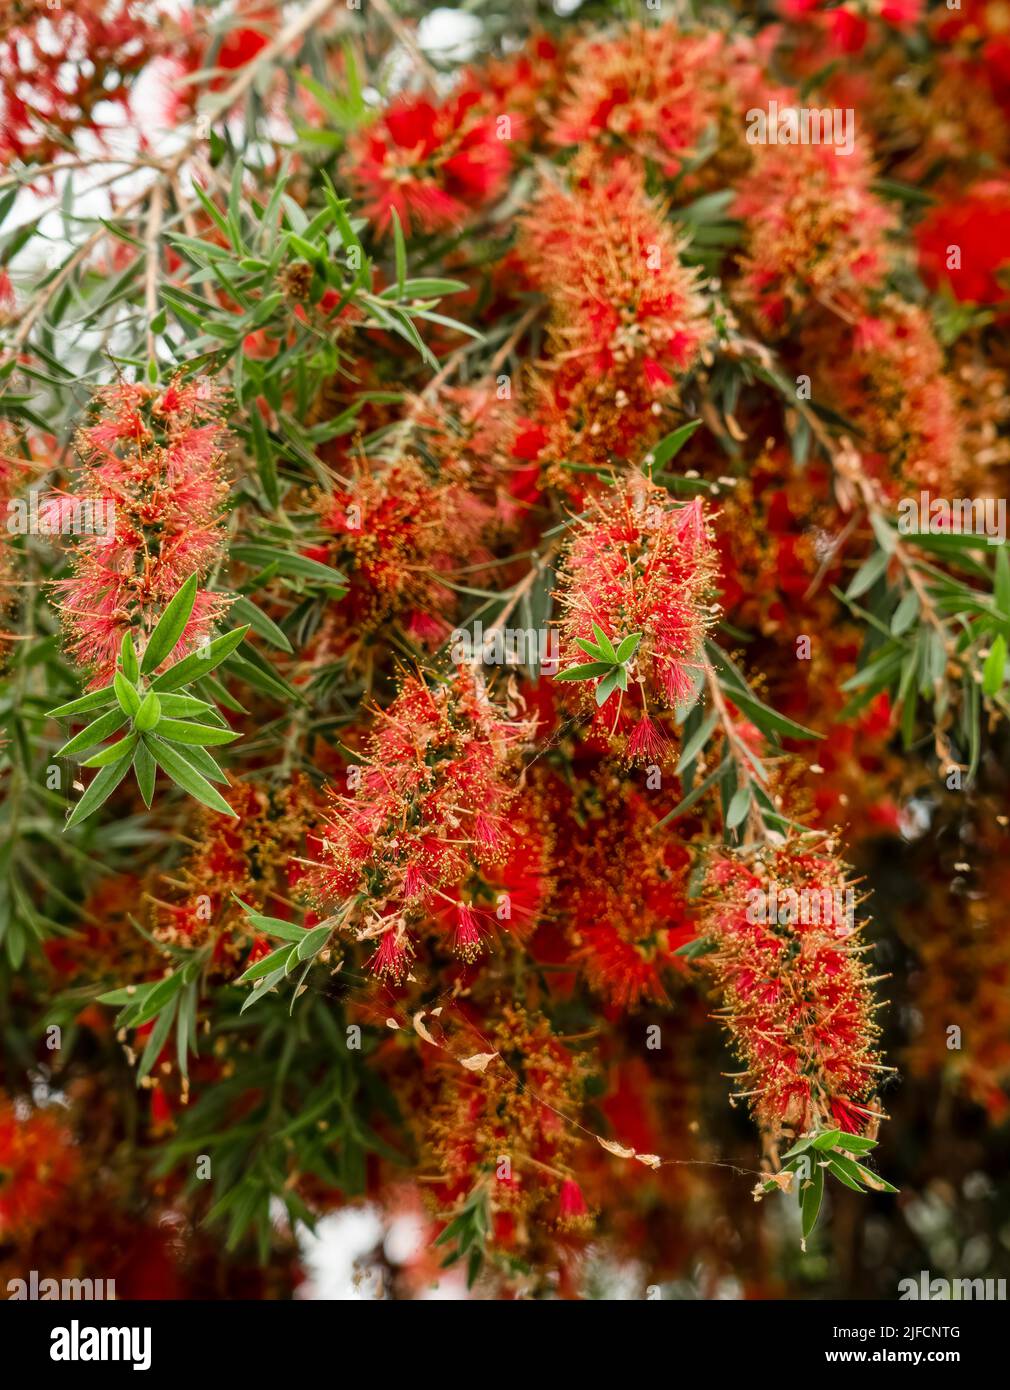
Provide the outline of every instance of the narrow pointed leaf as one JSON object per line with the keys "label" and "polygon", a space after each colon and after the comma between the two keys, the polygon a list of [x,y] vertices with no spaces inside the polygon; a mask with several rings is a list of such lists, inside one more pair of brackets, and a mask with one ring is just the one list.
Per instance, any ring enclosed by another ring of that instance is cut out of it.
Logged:
{"label": "narrow pointed leaf", "polygon": [[179,751],[156,736],[152,736],[147,744],[154,759],[170,778],[208,808],[237,819],[237,814],[214,788]]}
{"label": "narrow pointed leaf", "polygon": [[135,776],[145,805],[149,810],[152,804],[156,775],[156,765],[145,742],[141,741],[136,750],[134,762]]}
{"label": "narrow pointed leaf", "polygon": [[132,759],[128,756],[111,766],[101,769],[96,775],[75,807],[64,828],[69,829],[79,824],[93,814],[113,792],[126,775]]}
{"label": "narrow pointed leaf", "polygon": [[612,663],[616,663],[618,659],[616,651],[610,639],[600,626],[594,622],[593,625],[593,631],[598,645],[603,655],[604,659]]}
{"label": "narrow pointed leaf", "polygon": [[120,729],[127,721],[127,716],[118,706],[97,719],[63,745],[56,755],[58,757],[70,757],[83,750],[88,749],[102,742]]}
{"label": "narrow pointed leaf", "polygon": [[99,709],[111,704],[115,701],[115,693],[114,688],[110,685],[48,711],[46,717],[53,718],[66,718]]}
{"label": "narrow pointed leaf", "polygon": [[197,593],[197,577],[194,573],[181,587],[167,606],[149,639],[141,661],[141,670],[145,675],[156,669],[171,653],[177,644],[192,613]]}
{"label": "narrow pointed leaf", "polygon": [[123,636],[120,654],[120,664],[123,673],[129,682],[136,683],[139,677],[139,668],[131,632],[126,632]]}
{"label": "narrow pointed leaf", "polygon": [[172,719],[162,719],[158,727],[158,735],[173,742],[189,745],[225,745],[237,739],[240,735],[231,729]]}
{"label": "narrow pointed leaf", "polygon": [[206,654],[192,653],[155,678],[151,687],[158,691],[172,691],[203,677],[216,668],[241,643],[249,629],[248,624],[213,640],[205,647]]}
{"label": "narrow pointed leaf", "polygon": [[113,686],[120,709],[129,717],[133,717],[139,709],[141,700],[140,694],[134,686],[121,672],[116,672],[113,681]]}
{"label": "narrow pointed leaf", "polygon": [[611,663],[605,662],[592,662],[569,668],[556,674],[554,679],[563,681],[588,679],[609,674],[614,669]]}
{"label": "narrow pointed leaf", "polygon": [[139,734],[135,732],[130,734],[125,738],[105,748],[84,762],[82,766],[90,768],[96,768],[110,765],[127,756],[133,751],[139,740]]}

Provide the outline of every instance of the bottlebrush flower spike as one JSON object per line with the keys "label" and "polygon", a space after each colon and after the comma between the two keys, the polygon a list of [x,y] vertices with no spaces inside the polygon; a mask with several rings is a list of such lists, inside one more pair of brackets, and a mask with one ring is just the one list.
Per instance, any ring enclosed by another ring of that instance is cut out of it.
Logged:
{"label": "bottlebrush flower spike", "polygon": [[827,399],[859,427],[867,452],[880,455],[893,482],[943,489],[964,481],[972,464],[965,456],[960,415],[951,378],[945,374],[943,352],[928,314],[921,308],[888,295],[873,314],[864,314],[851,326],[841,329],[837,322],[821,320],[811,324],[802,341],[816,361]]}
{"label": "bottlebrush flower spike", "polygon": [[586,1230],[592,1226],[592,1217],[581,1189],[573,1179],[567,1178],[562,1182],[559,1198],[558,1224],[564,1230]]}
{"label": "bottlebrush flower spike", "polygon": [[[518,745],[532,735],[533,721],[511,720],[493,704],[480,676],[464,666],[444,685],[430,686],[420,674],[406,676],[391,707],[378,713],[368,743],[355,796],[334,795],[320,853],[304,882],[311,897],[326,913],[350,903],[344,926],[362,939],[382,938],[375,959],[376,972],[402,976],[406,951],[413,946],[408,933],[430,927],[429,904],[438,899],[457,907],[461,899],[456,887],[482,866],[502,860],[510,842],[489,843],[485,823],[507,826],[503,816],[514,794],[510,767]],[[472,959],[481,946],[477,916],[470,907],[460,904],[451,937],[452,946],[467,960]]]}
{"label": "bottlebrush flower spike", "polygon": [[468,963],[473,963],[480,953],[482,946],[479,919],[471,907],[462,903],[457,906],[457,923],[453,939],[453,952]]}
{"label": "bottlebrush flower spike", "polygon": [[333,619],[354,634],[371,633],[387,621],[398,620],[420,641],[437,643],[449,634],[446,618],[455,614],[456,598],[440,577],[446,572],[491,557],[482,537],[494,518],[493,508],[468,489],[450,461],[433,476],[418,459],[407,455],[376,474],[362,467],[348,488],[317,495],[313,502],[327,541],[312,551],[313,556],[335,566],[348,576],[350,592]]}
{"label": "bottlebrush flower spike", "polygon": [[725,63],[721,61],[727,41],[718,33],[685,34],[671,23],[653,27],[631,25],[618,39],[589,37],[577,45],[570,59],[570,85],[551,132],[558,145],[580,145],[605,140],[658,162],[667,177],[674,178],[718,115]]}
{"label": "bottlebrush flower spike", "polygon": [[555,828],[554,880],[544,919],[562,922],[566,956],[583,973],[591,988],[613,1008],[633,1011],[644,1002],[660,1004],[668,1000],[666,981],[682,966],[675,953],[693,934],[685,895],[690,855],[675,839],[654,834],[656,813],[649,794],[643,795],[621,769],[603,764],[573,791],[556,779],[534,785],[543,801],[545,816]]}
{"label": "bottlebrush flower spike", "polygon": [[[615,647],[630,634],[641,634],[630,668],[630,678],[638,687],[628,695],[633,709],[672,708],[689,698],[703,663],[703,643],[714,614],[706,601],[716,573],[716,551],[700,499],[684,506],[672,501],[668,493],[638,474],[628,485],[617,487],[595,503],[579,525],[560,571],[562,671],[588,662],[582,642],[593,642],[596,628],[602,629]],[[652,723],[633,732],[628,749],[629,756],[655,753],[658,743]]]}
{"label": "bottlebrush flower spike", "polygon": [[69,1132],[53,1113],[40,1110],[22,1116],[8,1099],[0,1098],[0,1239],[6,1243],[13,1235],[26,1235],[39,1228],[67,1193],[79,1169],[79,1162]]}
{"label": "bottlebrush flower spike", "polygon": [[775,1154],[781,1137],[837,1129],[861,1134],[881,1117],[875,1099],[881,1067],[877,1044],[879,1029],[873,1019],[874,1001],[855,914],[855,888],[829,842],[816,837],[799,837],[779,847],[764,847],[750,854],[721,852],[710,865],[703,897],[701,932],[716,949],[702,959],[719,982],[723,1003],[720,1015],[746,1068],[740,1095],[747,1097],[770,1153]]}
{"label": "bottlebrush flower spike", "polygon": [[[579,1150],[579,1133],[562,1117],[577,1117],[581,1110],[588,1071],[587,1058],[572,1051],[553,1030],[547,1016],[510,1002],[502,1002],[484,1039],[494,1057],[475,1086],[473,1075],[449,1052],[436,1053],[423,1090],[412,1092],[406,1107],[430,1172],[439,1173],[439,1181],[430,1183],[430,1197],[439,1210],[451,1209],[491,1173],[487,1187],[491,1218],[486,1238],[491,1246],[519,1255],[528,1250],[564,1206],[577,1230],[589,1225],[588,1210],[564,1184],[578,1185],[557,1170],[570,1167]],[[522,1058],[522,1076],[513,1072],[503,1059]],[[500,1157],[509,1154],[510,1171],[503,1175]]]}
{"label": "bottlebrush flower spike", "polygon": [[[95,420],[78,432],[77,443],[83,466],[80,497],[100,504],[94,511],[108,519],[102,533],[83,536],[74,550],[72,578],[56,583],[67,646],[76,660],[93,671],[93,684],[101,687],[110,681],[124,633],[132,632],[139,655],[166,605],[191,575],[205,576],[223,554],[225,542],[222,509],[229,490],[223,471],[225,432],[220,388],[199,380],[178,381],[163,389],[123,382],[100,390],[94,404]],[[169,660],[177,660],[201,645],[224,608],[224,599],[198,589],[190,619]]]}
{"label": "bottlebrush flower spike", "polygon": [[577,169],[570,192],[547,183],[523,223],[519,250],[533,282],[549,297],[551,344],[560,383],[569,388],[579,385],[631,408],[646,394],[675,395],[675,378],[693,366],[708,335],[704,304],[698,289],[696,272],[680,263],[682,244],[666,219],[664,210],[648,197],[641,174],[630,164],[618,162],[605,176],[593,171],[580,179]]}
{"label": "bottlebrush flower spike", "polygon": [[508,140],[500,137],[495,118],[486,111],[481,93],[471,88],[463,90],[437,106],[423,97],[402,96],[371,126],[349,141],[350,176],[360,191],[365,210],[383,231],[388,229],[394,210],[404,228],[432,232],[460,225],[470,214],[500,195],[512,164]]}
{"label": "bottlebrush flower spike", "polygon": [[881,284],[887,268],[886,238],[896,225],[893,215],[871,189],[874,169],[859,146],[843,156],[833,145],[757,145],[753,171],[741,181],[732,214],[748,224],[749,248],[742,262],[742,278],[734,295],[755,312],[762,327],[772,332],[784,328],[790,319],[817,299],[856,296]]}
{"label": "bottlebrush flower spike", "polygon": [[118,124],[99,114],[113,103],[129,107],[131,80],[155,54],[172,44],[156,14],[147,14],[129,0],[112,0],[97,6],[89,0],[61,0],[57,5],[41,0],[21,0],[5,7],[0,20],[0,47],[5,77],[0,103],[0,164],[7,165],[11,160],[44,163],[65,150],[71,137],[87,129],[102,137],[104,120],[111,129]]}

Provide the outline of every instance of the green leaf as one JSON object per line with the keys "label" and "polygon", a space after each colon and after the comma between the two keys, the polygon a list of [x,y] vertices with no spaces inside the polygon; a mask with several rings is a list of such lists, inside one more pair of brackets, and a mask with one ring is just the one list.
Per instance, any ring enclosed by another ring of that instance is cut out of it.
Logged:
{"label": "green leaf", "polygon": [[230,612],[231,616],[241,622],[245,622],[263,639],[279,649],[288,653],[293,651],[291,644],[281,628],[246,596],[241,596],[232,604]]}
{"label": "green leaf", "polygon": [[160,699],[155,691],[149,690],[144,697],[134,717],[134,728],[141,732],[147,732],[153,729],[159,722],[162,712]]}
{"label": "green leaf", "polygon": [[811,1178],[803,1188],[800,1196],[802,1234],[804,1242],[810,1235],[816,1223],[819,1214],[824,1188],[824,1169],[815,1161]]}
{"label": "green leaf", "polygon": [[244,638],[250,627],[246,625],[213,640],[208,644],[176,663],[154,679],[151,687],[158,691],[171,691],[200,679],[214,669],[231,654]]}
{"label": "green leaf", "polygon": [[849,1152],[866,1154],[877,1147],[877,1141],[864,1136],[842,1132],[836,1142],[836,1146]]}
{"label": "green leaf", "polygon": [[666,436],[647,454],[644,462],[655,471],[660,470],[673,459],[702,423],[700,419],[689,422]]}
{"label": "green leaf", "polygon": [[130,632],[125,632],[122,639],[120,654],[120,663],[122,671],[128,681],[135,684],[139,678],[139,670],[136,652]]}
{"label": "green leaf", "polygon": [[770,731],[795,739],[822,739],[824,735],[806,728],[769,707],[752,695],[733,688],[729,693],[734,704],[744,713],[766,734]]}
{"label": "green leaf", "polygon": [[816,1136],[810,1135],[801,1139],[782,1155],[783,1161],[789,1160],[799,1156],[812,1147]]}
{"label": "green leaf", "polygon": [[190,696],[167,693],[158,695],[162,716],[174,718],[203,715],[214,711],[214,706],[207,701]]}
{"label": "green leaf", "polygon": [[82,750],[90,748],[100,743],[117,731],[127,722],[127,715],[118,707],[101,716],[72,738],[58,750],[55,757],[70,757]]}
{"label": "green leaf", "polygon": [[982,685],[983,695],[994,696],[1000,691],[1003,685],[1007,654],[1007,641],[1001,633],[993,642],[983,667],[983,678]]}
{"label": "green leaf", "polygon": [[879,545],[888,555],[893,554],[897,546],[897,537],[895,531],[886,518],[874,511],[870,516],[871,526]]}
{"label": "green leaf", "polygon": [[552,679],[565,681],[572,680],[584,680],[613,673],[614,668],[610,662],[592,662],[571,667],[557,673]]}
{"label": "green leaf", "polygon": [[47,712],[46,717],[51,718],[65,718],[87,712],[109,705],[115,700],[114,688],[110,685],[99,690],[90,693]]}
{"label": "green leaf", "polygon": [[273,987],[286,977],[288,970],[288,963],[286,962],[263,978],[254,988],[243,1003],[240,1009],[240,1014],[244,1013],[251,1006],[266,995]]}
{"label": "green leaf", "polygon": [[[577,638],[576,643],[585,654],[589,656],[595,661],[601,661],[604,656],[603,652],[592,642],[586,639]],[[608,666],[613,663],[607,662]]]}
{"label": "green leaf", "polygon": [[675,770],[675,775],[680,776],[694,761],[701,750],[707,743],[719,719],[719,712],[713,709],[700,726],[691,736],[683,747],[682,753]]}
{"label": "green leaf", "polygon": [[142,1026],[156,1016],[181,989],[184,983],[183,972],[177,971],[154,983],[137,1007],[125,1013],[120,1020],[122,1026],[133,1028]]}
{"label": "green leaf", "polygon": [[897,1194],[900,1190],[861,1164],[856,1162],[855,1166],[858,1170],[861,1179],[871,1190]]}
{"label": "green leaf", "polygon": [[123,987],[103,993],[97,997],[97,1002],[116,1007],[139,1003],[147,995],[154,986],[153,983],[145,983],[134,986]]}
{"label": "green leaf", "polygon": [[750,809],[751,801],[751,792],[749,784],[739,788],[734,794],[727,809],[725,823],[727,829],[735,829],[746,817]]}
{"label": "green leaf", "polygon": [[690,959],[698,958],[711,953],[718,949],[717,944],[713,938],[708,936],[701,936],[683,945],[675,950],[673,954]]}
{"label": "green leaf", "polygon": [[241,975],[237,977],[236,984],[263,976],[276,969],[282,960],[286,962],[291,953],[291,945],[285,944],[257,960],[247,967]]}
{"label": "green leaf", "polygon": [[396,291],[400,298],[427,299],[440,298],[445,295],[462,291],[469,288],[466,282],[454,279],[442,278],[421,277],[406,279],[401,286],[387,288],[381,293],[380,298],[386,298]]}
{"label": "green leaf", "polygon": [[173,742],[189,745],[197,744],[204,746],[224,745],[240,737],[239,733],[227,728],[223,728],[166,718],[158,726],[158,735]]}
{"label": "green leaf", "polygon": [[168,1005],[160,1013],[148,1039],[139,1066],[137,1076],[138,1084],[151,1070],[163,1048],[174,1020],[179,999],[175,995]]}
{"label": "green leaf", "polygon": [[297,948],[297,956],[299,961],[304,961],[314,956],[323,949],[331,934],[331,927],[327,925],[320,925],[304,933],[303,937]]}
{"label": "green leaf", "polygon": [[599,625],[593,622],[593,631],[598,645],[604,659],[609,662],[614,663],[618,661],[617,654],[611,640]]}
{"label": "green leaf", "polygon": [[123,739],[103,749],[84,762],[82,766],[89,768],[96,768],[110,765],[127,756],[131,753],[138,743],[140,735],[134,731]]}
{"label": "green leaf", "polygon": [[1010,613],[1010,560],[1006,546],[1001,546],[997,551],[995,565],[994,596],[997,608],[1003,613]]}
{"label": "green leaf", "polygon": [[113,792],[125,776],[131,764],[131,756],[126,756],[116,763],[99,771],[86,790],[68,819],[64,828],[66,830],[78,825],[96,811]]}
{"label": "green leaf", "polygon": [[600,680],[595,691],[595,698],[598,708],[602,706],[618,686],[620,674],[623,668],[611,668],[609,673]]}
{"label": "green leaf", "polygon": [[197,745],[186,745],[184,757],[199,772],[210,781],[227,784],[229,779],[218,764],[204,747]]}
{"label": "green leaf", "polygon": [[306,934],[305,928],[293,923],[260,914],[243,900],[233,894],[234,899],[242,908],[257,931],[274,936],[291,943],[299,944]]}
{"label": "green leaf", "polygon": [[260,543],[243,543],[231,547],[231,556],[241,563],[262,568],[273,565],[279,573],[307,579],[331,587],[343,587],[346,582],[346,576],[329,566],[300,554]]}
{"label": "green leaf", "polygon": [[406,251],[402,227],[399,216],[395,208],[391,208],[391,218],[394,240],[394,249],[397,287],[401,298],[405,296],[405,286],[407,271]]}
{"label": "green leaf", "polygon": [[136,688],[122,673],[117,671],[113,679],[113,685],[119,707],[127,716],[132,718],[140,708],[140,695]]}
{"label": "green leaf", "polygon": [[149,810],[152,804],[156,775],[156,765],[145,742],[141,741],[136,750],[134,761],[134,768],[136,780],[145,805]]}
{"label": "green leaf", "polygon": [[899,636],[912,626],[919,611],[920,603],[918,596],[914,589],[908,589],[897,606],[891,619],[890,628],[892,635]]}
{"label": "green leaf", "polygon": [[871,588],[878,578],[883,574],[887,567],[889,557],[886,551],[882,549],[878,549],[860,566],[845,592],[845,597],[849,599],[855,599]]}
{"label": "green leaf", "polygon": [[197,575],[193,574],[179,589],[167,606],[148,640],[141,662],[141,672],[147,674],[156,669],[174,650],[190,618],[196,600],[198,584]]}
{"label": "green leaf", "polygon": [[722,763],[699,784],[692,789],[681,801],[656,824],[655,829],[660,828],[683,813],[696,803],[711,787],[717,779],[731,763],[731,759],[725,758]]}
{"label": "green leaf", "polygon": [[642,637],[643,633],[634,633],[625,637],[619,644],[616,651],[616,655],[617,661],[623,664],[627,663],[634,654],[637,649]]}
{"label": "green leaf", "polygon": [[168,776],[197,800],[210,808],[233,818],[238,818],[237,814],[193,765],[174,748],[154,735],[146,742],[153,758]]}
{"label": "green leaf", "polygon": [[843,1162],[844,1155],[833,1153],[828,1156],[828,1171],[840,1182],[845,1186],[862,1194],[866,1191],[848,1169],[850,1164]]}

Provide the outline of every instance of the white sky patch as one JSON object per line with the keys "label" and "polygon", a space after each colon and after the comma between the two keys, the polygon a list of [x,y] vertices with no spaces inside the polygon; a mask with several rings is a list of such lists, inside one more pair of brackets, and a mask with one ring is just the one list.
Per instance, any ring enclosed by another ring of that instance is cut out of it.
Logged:
{"label": "white sky patch", "polygon": [[480,50],[483,27],[479,17],[446,7],[438,7],[423,17],[418,24],[416,33],[419,46],[428,54],[441,63],[463,63],[471,61]]}

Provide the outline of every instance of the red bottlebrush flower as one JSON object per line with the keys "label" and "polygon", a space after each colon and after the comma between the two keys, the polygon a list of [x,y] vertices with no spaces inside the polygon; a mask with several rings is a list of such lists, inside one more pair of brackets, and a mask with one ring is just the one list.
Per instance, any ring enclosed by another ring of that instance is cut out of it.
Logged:
{"label": "red bottlebrush flower", "polygon": [[[665,489],[653,486],[639,475],[628,486],[612,489],[579,524],[560,571],[561,625],[561,667],[583,664],[588,659],[578,642],[593,639],[596,624],[616,643],[633,634],[642,634],[629,671],[639,690],[631,699],[647,708],[651,701],[666,709],[685,701],[703,664],[702,644],[713,615],[705,600],[717,571],[715,549],[700,500],[684,506],[672,502]],[[638,734],[635,751],[651,739],[647,728]]]}
{"label": "red bottlebrush flower", "polygon": [[812,301],[855,295],[882,282],[887,263],[886,236],[896,226],[894,216],[870,188],[875,171],[858,144],[847,155],[830,145],[798,144],[756,145],[753,170],[741,181],[732,212],[747,223],[749,247],[741,263],[742,277],[735,293],[743,303],[754,310],[765,330],[780,330]]}
{"label": "red bottlebrush flower", "polygon": [[708,335],[704,306],[697,287],[697,273],[680,262],[681,245],[660,207],[647,196],[642,177],[629,163],[618,163],[606,174],[577,179],[569,192],[548,183],[522,223],[520,250],[531,278],[551,302],[551,342],[561,389],[607,397],[632,417],[651,415],[652,394],[661,388],[672,394],[675,377],[691,369]]}
{"label": "red bottlebrush flower", "polygon": [[215,56],[214,65],[227,70],[236,70],[251,61],[269,42],[271,29],[276,28],[278,16],[277,10],[273,7],[253,7],[240,10],[241,18],[249,23],[230,28],[224,36]]}
{"label": "red bottlebrush flower", "polygon": [[438,106],[423,98],[404,95],[392,104],[376,123],[349,141],[350,174],[360,191],[366,211],[382,230],[388,229],[394,209],[404,227],[431,232],[458,225],[502,192],[512,162],[508,140],[500,137],[495,117],[486,113],[480,93],[467,88]]}
{"label": "red bottlebrush flower", "polygon": [[52,1111],[22,1111],[8,1099],[0,1098],[0,1242],[29,1235],[45,1223],[49,1214],[66,1195],[78,1171],[78,1160],[69,1132]]}
{"label": "red bottlebrush flower", "polygon": [[472,964],[482,950],[482,944],[479,919],[470,906],[460,903],[456,909],[457,922],[453,936],[453,952],[466,962]]}
{"label": "red bottlebrush flower", "polygon": [[405,977],[413,950],[407,937],[394,926],[386,929],[380,939],[379,945],[370,961],[370,966],[374,974],[380,978],[388,978],[392,983],[399,985]]}
{"label": "red bottlebrush flower", "polygon": [[880,306],[875,317],[864,316],[848,331],[833,320],[818,322],[804,336],[804,346],[818,365],[818,379],[825,384],[825,397],[863,432],[867,452],[884,456],[893,480],[944,489],[954,486],[966,466],[953,385],[944,372],[943,354],[926,311],[890,296]]}
{"label": "red bottlebrush flower", "polygon": [[948,283],[958,300],[984,304],[1002,304],[1010,297],[1010,179],[991,179],[959,192],[956,197],[930,210],[918,229],[919,265],[927,282],[932,288]]}
{"label": "red bottlebrush flower", "polygon": [[361,471],[348,489],[317,496],[314,504],[324,531],[332,538],[320,554],[348,575],[350,591],[333,620],[355,635],[370,633],[388,621],[398,618],[416,639],[435,646],[449,634],[448,619],[455,615],[456,598],[440,577],[447,572],[491,557],[481,537],[494,516],[492,507],[456,478],[451,468],[433,478],[418,459],[405,457],[377,473]]}
{"label": "red bottlebrush flower", "polygon": [[721,59],[726,40],[719,33],[686,34],[670,23],[647,29],[633,24],[618,38],[601,40],[591,36],[576,46],[568,61],[570,94],[563,100],[551,133],[556,144],[585,146],[589,142],[609,142],[638,156],[656,160],[667,177],[674,177],[699,144],[701,137],[719,114]]}
{"label": "red bottlebrush flower", "polygon": [[42,164],[65,150],[71,139],[87,129],[101,136],[104,129],[98,112],[108,102],[128,106],[131,79],[169,42],[155,13],[146,14],[131,0],[113,0],[96,6],[91,0],[62,0],[55,5],[42,0],[22,0],[7,6],[0,22],[0,50],[5,78],[0,99],[0,166],[14,159]]}
{"label": "red bottlebrush flower", "polygon": [[564,1229],[586,1229],[593,1221],[580,1186],[572,1179],[566,1178],[561,1185],[559,1197],[558,1225]]}
{"label": "red bottlebrush flower", "polygon": [[[504,813],[515,792],[508,772],[517,745],[532,733],[533,722],[508,719],[491,701],[481,678],[468,668],[460,668],[447,684],[430,687],[420,675],[405,677],[397,697],[387,711],[380,711],[366,747],[361,776],[354,797],[335,797],[319,858],[306,877],[305,886],[324,912],[351,897],[354,907],[346,926],[361,938],[374,937],[382,923],[397,923],[415,931],[425,924],[424,901],[430,894],[454,904],[459,900],[443,891],[504,855],[506,842],[496,849],[476,833],[477,817],[505,826]],[[454,945],[467,957],[480,942],[472,909],[460,907]]]}
{"label": "red bottlebrush flower", "polygon": [[[543,918],[563,921],[569,960],[583,972],[593,990],[618,1009],[634,1009],[644,1001],[662,1002],[668,999],[663,977],[678,967],[675,953],[692,935],[685,898],[688,855],[675,841],[654,834],[657,811],[618,769],[604,765],[583,780],[574,793],[553,780],[537,787],[536,794],[542,798],[545,818],[554,826],[553,881]],[[543,937],[533,936],[530,948],[535,956]]]}
{"label": "red bottlebrush flower", "polygon": [[668,747],[668,742],[661,728],[652,722],[648,714],[644,713],[636,723],[627,743],[627,756],[632,761],[639,757],[658,759],[664,755]]}
{"label": "red bottlebrush flower", "polygon": [[[225,429],[220,416],[220,392],[206,381],[176,382],[164,389],[123,383],[102,389],[95,400],[95,421],[79,430],[77,443],[84,471],[78,501],[90,501],[104,523],[79,541],[74,552],[72,577],[56,584],[68,646],[75,659],[93,670],[95,686],[109,683],[123,636],[129,630],[141,651],[168,601],[191,574],[206,575],[222,554],[225,542],[222,509],[228,490],[223,471]],[[200,645],[223,610],[225,600],[200,589],[189,622],[169,660],[177,660]]]}
{"label": "red bottlebrush flower", "polygon": [[[474,1073],[460,1065],[461,1046],[472,1052],[473,1038],[467,1031],[462,1042],[452,1041],[452,1052],[434,1050],[426,1086],[405,1096],[403,1110],[409,1114],[424,1155],[427,1172],[438,1172],[442,1179],[428,1189],[440,1209],[450,1208],[479,1182],[486,1183],[490,1223],[489,1244],[515,1253],[528,1247],[559,1210],[557,1168],[569,1169],[581,1138],[562,1117],[577,1117],[583,1101],[587,1064],[555,1035],[546,1016],[504,1001],[485,1030],[481,1049],[496,1054],[474,1085]],[[511,1070],[511,1058],[522,1058],[522,1075]],[[581,1212],[579,1226],[588,1226],[588,1211]],[[502,1155],[508,1155],[508,1169],[501,1166]]]}
{"label": "red bottlebrush flower", "polygon": [[722,853],[709,868],[700,928],[716,949],[702,960],[718,979],[723,1001],[722,1018],[746,1067],[744,1092],[770,1147],[787,1131],[799,1134],[836,1127],[845,1116],[847,1129],[863,1129],[879,1112],[872,1100],[880,1067],[876,1045],[879,1029],[873,1021],[874,1003],[855,918],[855,890],[829,842],[812,837],[762,849],[750,855]]}
{"label": "red bottlebrush flower", "polygon": [[0,268],[0,322],[13,312],[15,305],[15,295],[7,269]]}
{"label": "red bottlebrush flower", "polygon": [[569,42],[559,41],[544,33],[532,35],[520,50],[501,59],[486,60],[466,73],[466,84],[482,92],[485,108],[507,116],[511,127],[509,135],[513,143],[539,144],[545,134],[548,116],[564,78]]}

